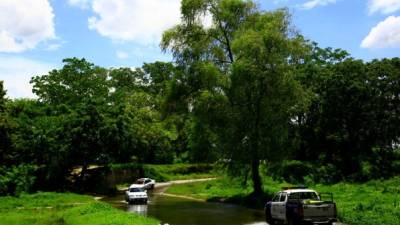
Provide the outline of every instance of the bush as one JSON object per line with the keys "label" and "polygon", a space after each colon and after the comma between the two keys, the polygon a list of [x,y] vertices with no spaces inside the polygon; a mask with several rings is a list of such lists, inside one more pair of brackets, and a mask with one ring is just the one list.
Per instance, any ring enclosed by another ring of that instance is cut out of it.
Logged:
{"label": "bush", "polygon": [[317,165],[313,168],[315,168],[313,173],[312,175],[314,182],[325,184],[330,184],[338,182],[343,180],[343,178],[341,176],[339,171],[335,165],[327,163],[328,164]]}
{"label": "bush", "polygon": [[22,164],[24,165],[14,166],[10,168],[0,167],[0,196],[10,195],[17,196],[25,192],[30,192],[36,178],[34,174],[38,168],[38,167],[34,165]]}
{"label": "bush", "polygon": [[[306,161],[286,160],[279,164],[275,164],[267,168],[268,175],[272,176],[276,180],[283,180],[290,183],[295,184],[310,184],[317,183],[330,184],[338,182],[343,180],[343,178],[335,165],[327,163],[325,164],[318,164]],[[366,169],[366,173],[368,172],[368,168],[364,168]]]}
{"label": "bush", "polygon": [[287,182],[292,183],[304,183],[305,181],[304,177],[310,177],[310,176],[313,172],[313,168],[311,164],[307,162],[303,161],[291,160],[287,160],[280,164],[277,164],[268,168],[269,172],[272,173],[274,178],[277,179],[281,178]]}

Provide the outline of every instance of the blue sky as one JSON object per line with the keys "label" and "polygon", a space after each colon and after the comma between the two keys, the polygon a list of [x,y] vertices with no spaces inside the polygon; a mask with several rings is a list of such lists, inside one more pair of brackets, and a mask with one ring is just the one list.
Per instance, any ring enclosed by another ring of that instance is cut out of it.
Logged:
{"label": "blue sky", "polygon": [[[0,49],[0,80],[4,80],[10,98],[33,97],[29,83],[30,78],[34,75],[46,74],[51,69],[62,67],[62,58],[73,57],[83,57],[98,65],[106,67],[135,67],[140,66],[145,62],[152,62],[157,60],[166,61],[171,59],[170,55],[162,53],[158,46],[159,40],[163,31],[179,22],[179,14],[180,0],[19,0],[0,0]],[[318,42],[321,47],[341,48],[347,50],[354,57],[368,61],[375,58],[394,57],[399,57],[400,39],[400,0],[268,0],[264,1],[258,0],[260,7],[265,10],[271,10],[287,6],[292,14],[293,23],[296,27],[306,38]]]}

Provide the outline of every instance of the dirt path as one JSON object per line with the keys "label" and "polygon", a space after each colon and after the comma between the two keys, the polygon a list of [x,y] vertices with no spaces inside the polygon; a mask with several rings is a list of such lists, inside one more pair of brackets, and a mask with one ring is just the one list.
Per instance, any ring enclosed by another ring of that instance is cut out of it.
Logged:
{"label": "dirt path", "polygon": [[[183,180],[179,180],[164,182],[156,183],[155,185],[155,189],[163,189],[175,184],[184,184],[200,182],[208,181],[218,179],[214,177],[213,178],[209,178],[195,179]],[[117,190],[121,191],[125,191],[129,188],[125,187],[127,188],[121,188]],[[165,191],[160,191],[163,192]]]}
{"label": "dirt path", "polygon": [[218,179],[216,178],[201,178],[203,179],[198,179],[182,180],[178,180],[166,182],[158,183],[156,183],[155,188],[159,188],[172,185],[175,184],[184,184],[200,182],[208,181]]}

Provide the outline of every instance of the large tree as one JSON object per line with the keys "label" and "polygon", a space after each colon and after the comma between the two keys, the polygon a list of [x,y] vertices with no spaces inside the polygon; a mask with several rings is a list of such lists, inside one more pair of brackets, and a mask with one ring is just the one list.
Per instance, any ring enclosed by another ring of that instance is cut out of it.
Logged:
{"label": "large tree", "polygon": [[0,160],[1,162],[5,162],[4,160],[6,156],[6,151],[9,150],[11,144],[10,139],[10,125],[5,112],[6,98],[6,92],[3,87],[3,81],[0,81]]}
{"label": "large tree", "polygon": [[106,133],[111,131],[105,120],[105,114],[109,108],[108,101],[110,89],[106,69],[97,66],[83,59],[72,58],[62,60],[65,64],[60,70],[52,70],[48,74],[32,78],[33,91],[39,98],[39,102],[46,104],[49,112],[48,119],[50,115],[58,117],[61,123],[57,125],[58,132],[63,134],[58,141],[63,144],[53,155],[60,155],[62,151],[66,151],[66,157],[64,162],[71,168],[73,166],[82,166],[82,177],[83,177],[90,163],[104,163],[103,159],[105,153],[109,154],[111,147],[105,144],[106,137],[113,136]]}
{"label": "large tree", "polygon": [[[309,49],[308,43],[292,28],[290,21],[290,16],[286,10],[279,10],[272,12],[261,11],[252,1],[232,0],[183,0],[181,9],[182,17],[182,22],[164,33],[162,44],[163,49],[172,51],[177,64],[183,68],[183,74],[177,78],[171,89],[174,97],[184,104],[206,131],[212,131],[210,147],[217,145],[221,155],[232,167],[250,168],[254,191],[257,195],[262,193],[262,185],[259,173],[260,160],[270,160],[284,154],[284,144],[287,137],[288,125],[292,122],[293,114],[296,110],[304,105],[304,92],[294,78],[297,70],[297,66],[303,62],[303,56],[307,54]],[[212,18],[212,27],[204,27],[202,20],[206,15]]]}

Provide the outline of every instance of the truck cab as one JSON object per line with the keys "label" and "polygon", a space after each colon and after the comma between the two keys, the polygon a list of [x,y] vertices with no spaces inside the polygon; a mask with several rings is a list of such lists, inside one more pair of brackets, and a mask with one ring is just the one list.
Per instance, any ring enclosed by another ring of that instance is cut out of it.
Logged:
{"label": "truck cab", "polygon": [[293,187],[289,188],[285,188],[276,194],[272,200],[266,204],[265,209],[266,219],[269,224],[273,224],[276,222],[282,222],[289,225],[306,223],[313,224],[331,224],[336,221],[336,206],[333,201],[333,197],[331,193],[324,194],[324,196],[329,196],[328,199],[323,200],[321,195],[315,191],[304,187]]}

